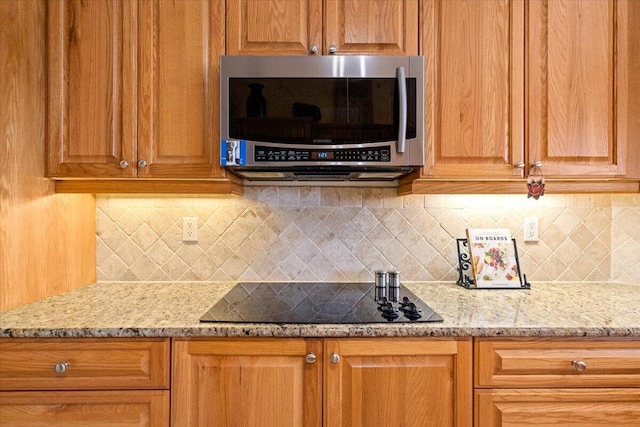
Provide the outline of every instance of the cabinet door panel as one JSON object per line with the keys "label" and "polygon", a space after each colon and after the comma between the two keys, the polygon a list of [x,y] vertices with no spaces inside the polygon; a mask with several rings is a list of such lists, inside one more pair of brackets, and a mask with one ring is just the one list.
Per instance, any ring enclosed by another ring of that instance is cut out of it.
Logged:
{"label": "cabinet door panel", "polygon": [[471,177],[484,178],[513,178],[522,176],[522,169],[514,168],[514,164],[524,160],[523,139],[524,134],[523,49],[524,8],[522,2],[506,0],[472,1],[464,0],[426,0],[423,6],[424,31],[423,36],[423,53],[426,63],[426,118],[426,163],[422,176],[441,178]]}
{"label": "cabinet door panel", "polygon": [[369,54],[392,55],[416,55],[418,51],[418,0],[331,0],[325,2],[325,54],[331,44],[337,47],[337,54]]}
{"label": "cabinet door panel", "polygon": [[626,116],[626,91],[623,87],[627,56],[623,43],[627,26],[626,2],[610,0],[579,1],[567,0],[556,1],[536,0],[528,3],[529,12],[528,97],[528,129],[529,158],[531,162],[542,161],[544,175],[556,177],[600,175],[611,176],[624,175],[626,158],[625,142],[617,134],[625,130],[617,126],[617,115]]}
{"label": "cabinet door panel", "polygon": [[[135,176],[135,157],[136,47],[136,18],[134,2],[126,1],[97,0],[89,2],[74,0],[54,0],[47,3],[48,35],[48,137],[49,151],[48,174],[54,177],[122,177]],[[120,167],[121,160],[129,162],[129,167]]]}
{"label": "cabinet door panel", "polygon": [[622,426],[638,426],[640,418],[640,389],[578,389],[570,390],[562,389],[520,390],[506,389],[504,390],[477,390],[475,396],[475,416],[478,427],[501,426],[574,426],[579,427]]}
{"label": "cabinet door panel", "polygon": [[140,90],[138,140],[138,156],[148,164],[144,167],[139,167],[138,177],[176,177],[195,178],[222,177],[224,172],[219,165],[219,55],[224,52],[224,1],[193,0],[181,2],[165,1],[139,3],[140,17]]}
{"label": "cabinet door panel", "polygon": [[[324,416],[326,425],[334,426],[369,427],[393,425],[420,426],[471,426],[471,347],[469,341],[410,339],[325,339],[325,349]],[[331,361],[333,353],[341,358],[336,364]]]}
{"label": "cabinet door panel", "polygon": [[[321,409],[321,371],[322,349],[320,340],[293,339],[289,340],[276,339],[268,340],[242,338],[237,340],[175,341],[174,346],[174,368],[172,388],[173,401],[172,408],[172,425],[179,426],[279,426],[301,426],[318,427],[322,424]],[[316,363],[306,363],[305,356],[309,353],[314,353],[317,357]]]}
{"label": "cabinet door panel", "polygon": [[88,426],[113,427],[169,427],[169,392],[165,391],[75,392],[62,391],[58,392],[0,392],[0,420],[3,427],[37,427],[41,426],[54,427],[84,427]]}
{"label": "cabinet door panel", "polygon": [[227,53],[231,55],[254,55],[258,54],[275,55],[304,55],[310,53],[309,49],[314,44],[317,48],[319,54],[322,47],[322,0],[229,0],[227,18]]}

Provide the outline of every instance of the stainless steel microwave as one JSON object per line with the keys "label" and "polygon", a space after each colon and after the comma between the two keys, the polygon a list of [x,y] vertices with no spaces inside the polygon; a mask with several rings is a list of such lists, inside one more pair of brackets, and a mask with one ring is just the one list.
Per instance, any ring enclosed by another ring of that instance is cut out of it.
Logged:
{"label": "stainless steel microwave", "polygon": [[424,164],[424,59],[420,56],[221,56],[221,164],[248,180],[393,180]]}

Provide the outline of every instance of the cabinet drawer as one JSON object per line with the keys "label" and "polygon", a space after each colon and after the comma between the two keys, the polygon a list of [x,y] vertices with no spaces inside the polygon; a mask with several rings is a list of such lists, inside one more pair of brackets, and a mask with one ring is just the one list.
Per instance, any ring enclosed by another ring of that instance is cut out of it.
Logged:
{"label": "cabinet drawer", "polygon": [[0,340],[0,390],[120,389],[136,389],[169,388],[169,343],[167,339],[64,339],[18,339]]}
{"label": "cabinet drawer", "polygon": [[0,424],[4,427],[21,426],[69,427],[73,426],[154,427],[169,427],[169,391],[150,390],[148,391],[85,391],[79,392],[57,391],[22,392],[0,392],[0,408],[1,420]]}
{"label": "cabinet drawer", "polygon": [[475,348],[475,387],[640,387],[640,340],[551,340],[498,339],[477,338]]}
{"label": "cabinet drawer", "polygon": [[474,415],[477,427],[517,426],[522,427],[555,426],[574,427],[597,426],[633,426],[638,427],[640,423],[640,389],[613,389],[609,388],[589,389],[575,389],[494,389],[476,390],[474,401],[475,406]]}

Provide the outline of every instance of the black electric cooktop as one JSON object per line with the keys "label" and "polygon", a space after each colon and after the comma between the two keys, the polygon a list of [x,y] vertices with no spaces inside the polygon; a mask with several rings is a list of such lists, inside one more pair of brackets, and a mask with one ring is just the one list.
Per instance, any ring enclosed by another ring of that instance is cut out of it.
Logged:
{"label": "black electric cooktop", "polygon": [[199,320],[203,322],[275,323],[313,324],[382,323],[439,322],[444,320],[410,291],[402,286],[399,301],[384,304],[374,301],[374,283],[239,283],[234,287]]}

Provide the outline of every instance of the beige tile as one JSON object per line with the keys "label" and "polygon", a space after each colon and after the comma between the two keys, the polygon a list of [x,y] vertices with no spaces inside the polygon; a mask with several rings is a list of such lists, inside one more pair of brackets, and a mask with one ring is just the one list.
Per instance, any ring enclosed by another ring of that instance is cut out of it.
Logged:
{"label": "beige tile", "polygon": [[363,189],[359,188],[344,188],[342,194],[342,206],[347,207],[363,207]]}
{"label": "beige tile", "polygon": [[301,197],[300,196],[300,189],[297,187],[281,187],[279,190],[279,202],[278,206],[283,207],[296,207],[300,206]]}
{"label": "beige tile", "polygon": [[[527,200],[524,195],[417,195],[397,197],[394,189],[322,187],[246,187],[243,198],[217,198],[204,195],[185,198],[96,196],[96,229],[97,273],[100,280],[329,280],[367,280],[373,269],[405,266],[408,280],[457,280],[455,238],[463,237],[466,227],[508,227],[519,241],[521,267],[531,280],[604,280],[608,274],[612,280],[636,280],[640,273],[640,195],[548,195],[537,201]],[[189,247],[180,239],[183,216],[198,216],[200,241]],[[522,243],[522,224],[525,216],[538,216],[540,220],[540,243]]]}

